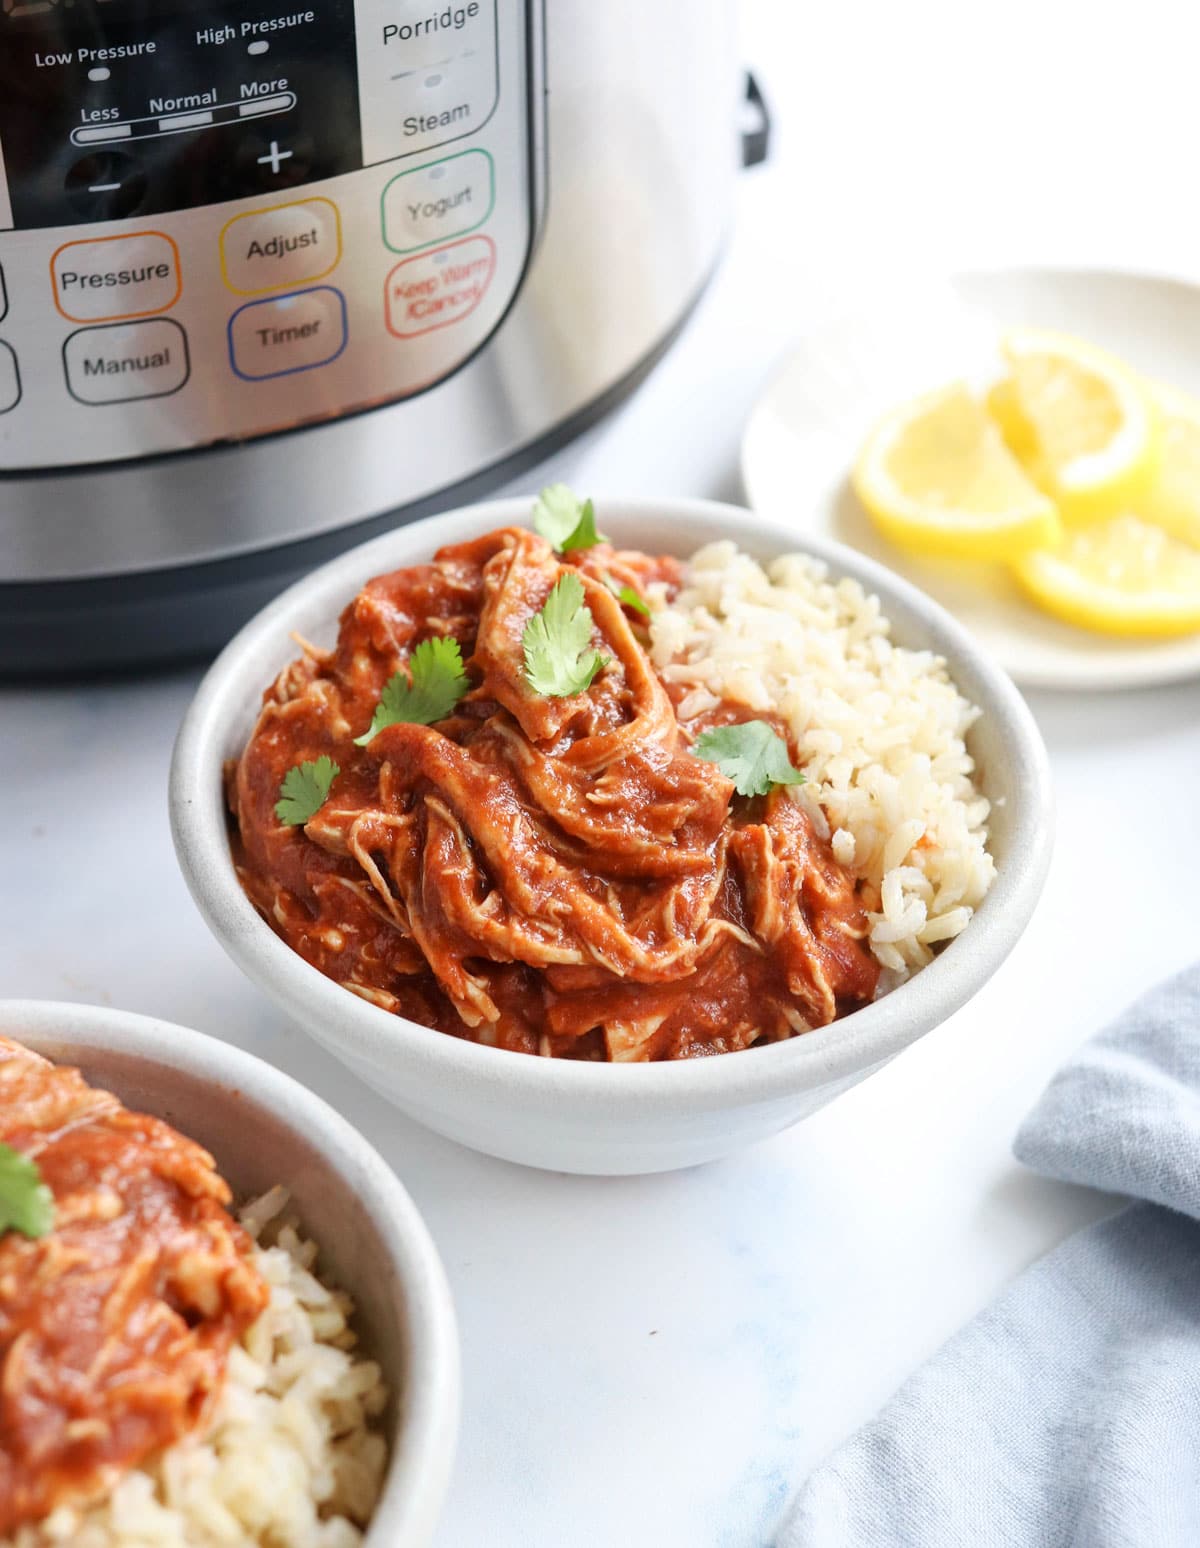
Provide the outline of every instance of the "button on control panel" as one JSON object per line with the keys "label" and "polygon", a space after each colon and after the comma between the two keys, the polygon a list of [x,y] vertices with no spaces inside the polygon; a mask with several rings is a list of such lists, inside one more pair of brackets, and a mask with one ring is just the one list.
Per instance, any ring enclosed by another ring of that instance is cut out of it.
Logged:
{"label": "button on control panel", "polygon": [[55,304],[62,316],[72,321],[103,321],[143,316],[170,309],[180,297],[182,286],[179,252],[174,240],[160,232],[144,231],[127,235],[85,239],[65,243],[53,253],[50,264]]}
{"label": "button on control panel", "polygon": [[233,313],[228,325],[230,359],[235,373],[245,380],[256,381],[313,369],[334,362],[346,347],[348,330],[346,300],[337,288],[322,286],[247,304]]}
{"label": "button on control panel", "polygon": [[0,341],[0,414],[4,414],[16,407],[21,397],[21,384],[18,363],[15,353],[10,345]]}
{"label": "button on control panel", "polygon": [[410,338],[460,322],[479,306],[492,280],[496,259],[496,248],[489,238],[478,234],[402,261],[389,274],[386,287],[387,329],[398,338]]}
{"label": "button on control panel", "polygon": [[77,401],[91,405],[105,405],[168,396],[178,392],[188,380],[190,367],[187,339],[184,329],[172,319],[154,319],[80,329],[68,336],[63,345],[63,360],[68,390]]}
{"label": "button on control panel", "polygon": [[486,223],[495,201],[494,161],[485,150],[467,150],[399,173],[386,184],[382,199],[383,240],[394,252],[406,253],[471,232]]}
{"label": "button on control panel", "polygon": [[317,197],[240,213],[225,224],[220,237],[222,274],[229,289],[245,297],[321,279],[333,272],[341,257],[341,228],[338,207],[328,198]]}
{"label": "button on control panel", "polygon": [[[21,383],[19,367],[15,351],[7,342],[0,341],[0,414],[4,414],[16,407],[21,397]],[[3,268],[0,266],[0,323],[8,316],[8,296]]]}

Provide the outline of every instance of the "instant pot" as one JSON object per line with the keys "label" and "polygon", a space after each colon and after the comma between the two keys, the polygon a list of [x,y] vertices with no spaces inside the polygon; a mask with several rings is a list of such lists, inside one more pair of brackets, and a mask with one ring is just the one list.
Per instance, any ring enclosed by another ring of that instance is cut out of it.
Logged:
{"label": "instant pot", "polygon": [[30,0],[0,0],[0,669],[15,672],[133,663],[212,647],[288,578],[375,528],[472,495],[538,459],[626,394],[667,346],[711,273],[729,216],[737,166],[764,153],[765,119],[745,146],[733,0]]}

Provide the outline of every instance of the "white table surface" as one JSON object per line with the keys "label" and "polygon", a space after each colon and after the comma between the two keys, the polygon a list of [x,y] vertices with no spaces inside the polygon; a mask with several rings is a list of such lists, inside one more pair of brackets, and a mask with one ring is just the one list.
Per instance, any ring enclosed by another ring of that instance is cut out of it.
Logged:
{"label": "white table surface", "polygon": [[[971,1005],[876,1077],[801,1127],[735,1159],[687,1173],[633,1180],[591,1180],[533,1172],[480,1157],[414,1127],[309,1043],[225,960],[193,908],[172,859],[163,794],[172,736],[199,674],[191,670],[140,682],[6,691],[0,698],[0,750],[5,781],[0,916],[0,993],[94,1001],[161,1015],[235,1041],[301,1077],[350,1116],[399,1170],[440,1244],[458,1304],[465,1362],[465,1423],[438,1548],[721,1548],[766,1542],[789,1492],[815,1462],[872,1413],[908,1372],[1021,1268],[1112,1201],[1026,1175],[1009,1157],[1016,1124],[1062,1056],[1133,994],[1196,953],[1195,878],[1200,870],[1200,684],[1122,696],[1032,698],[1054,760],[1060,811],[1057,851],[1043,904],[1013,957]],[[745,178],[729,259],[679,344],[633,401],[553,467],[585,491],[686,493],[738,498],[738,429],[787,338],[900,254],[915,268],[1047,259],[1197,271],[1194,215],[1169,146],[1190,144],[1195,50],[1177,34],[1185,7],[1142,5],[1137,35],[1156,39],[1152,71],[1139,67],[1127,15],[1016,0],[994,37],[956,0],[804,7],[761,0],[746,7],[746,50],[774,104],[778,127],[773,164]],[[1055,79],[1055,60],[1073,62],[1069,91]]]}

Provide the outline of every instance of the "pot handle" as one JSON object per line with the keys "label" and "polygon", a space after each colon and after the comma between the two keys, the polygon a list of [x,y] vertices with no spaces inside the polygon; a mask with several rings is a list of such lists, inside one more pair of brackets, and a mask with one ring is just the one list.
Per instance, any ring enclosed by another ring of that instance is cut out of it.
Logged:
{"label": "pot handle", "polygon": [[742,131],[742,167],[751,167],[761,163],[768,157],[771,128],[771,119],[769,110],[754,73],[746,71],[744,100],[747,117],[752,120],[752,126]]}

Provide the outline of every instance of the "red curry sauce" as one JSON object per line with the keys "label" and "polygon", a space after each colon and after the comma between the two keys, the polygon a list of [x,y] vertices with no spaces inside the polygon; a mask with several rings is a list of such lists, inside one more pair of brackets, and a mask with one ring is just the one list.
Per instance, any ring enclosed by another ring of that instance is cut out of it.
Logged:
{"label": "red curry sauce", "polygon": [[[784,790],[744,800],[720,770],[689,751],[705,724],[757,717],[745,706],[724,704],[703,722],[683,723],[648,658],[640,619],[617,601],[606,583],[679,586],[678,562],[600,546],[560,558],[533,532],[504,528],[368,583],[342,614],[337,645],[327,652],[309,648],[267,689],[258,725],[227,778],[235,854],[243,886],[272,928],[318,970],[388,1011],[481,1043],[543,1055],[619,1060],[667,1059],[724,1052],[802,1032],[872,998],[878,976],[854,879],[835,859],[804,808]],[[567,567],[583,581],[598,647],[612,659],[586,692],[564,699],[536,695],[523,678],[522,632]],[[440,634],[458,641],[473,687],[449,718],[433,726],[397,724],[357,748],[385,684],[422,640]],[[324,804],[303,828],[282,826],[273,810],[288,769],[329,754],[341,769]]]}
{"label": "red curry sauce", "polygon": [[53,1065],[8,1039],[0,1038],[0,1142],[32,1157],[55,1199],[55,1225],[48,1235],[31,1240],[12,1230],[0,1238],[0,1538],[66,1502],[84,1502],[110,1489],[122,1473],[199,1425],[223,1380],[229,1349],[267,1304],[268,1288],[248,1259],[250,1239],[227,1213],[230,1192],[207,1152],[155,1118],[127,1111],[112,1094],[89,1087],[77,1070]]}

